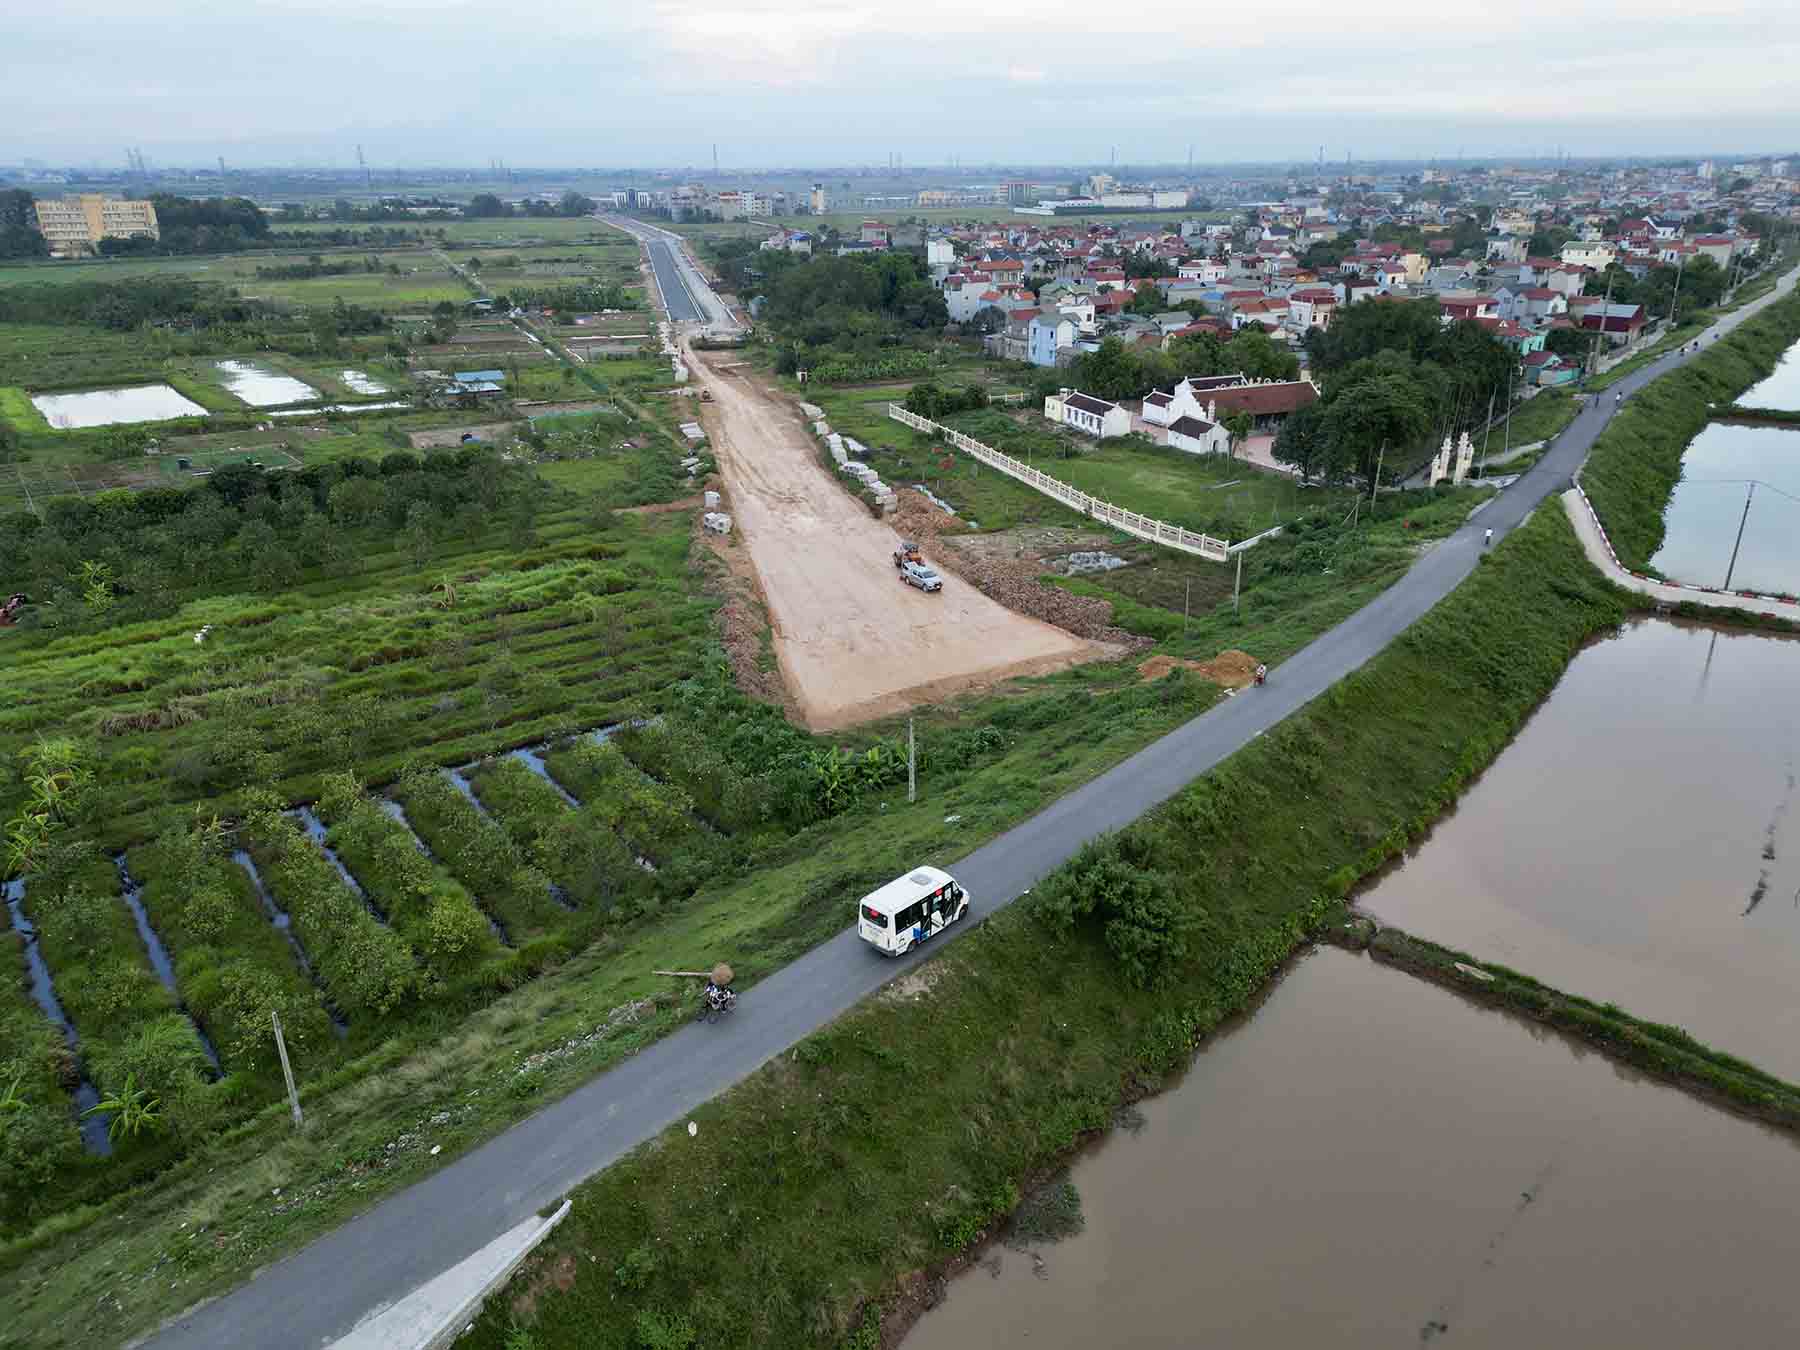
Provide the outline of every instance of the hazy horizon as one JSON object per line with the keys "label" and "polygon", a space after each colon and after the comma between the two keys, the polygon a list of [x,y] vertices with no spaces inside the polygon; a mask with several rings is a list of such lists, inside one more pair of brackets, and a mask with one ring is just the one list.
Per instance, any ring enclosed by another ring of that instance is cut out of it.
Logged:
{"label": "hazy horizon", "polygon": [[592,165],[615,169],[710,168],[716,143],[721,170],[885,164],[892,152],[917,165],[1139,164],[1241,164],[1358,161],[1699,156],[1730,145],[1800,146],[1800,90],[1787,74],[1800,50],[1800,7],[1782,3],[1634,5],[1521,0],[1499,28],[1484,14],[1435,13],[1422,34],[1416,11],[1390,4],[1343,8],[1305,0],[1276,20],[1248,12],[1199,15],[1172,0],[1143,0],[1125,31],[1095,30],[1092,9],[1062,0],[995,0],[972,13],[946,0],[921,0],[893,12],[852,2],[808,8],[787,0],[657,0],[619,12],[572,12],[534,2],[498,9],[457,0],[266,0],[229,13],[183,4],[153,13],[112,0],[78,0],[14,17],[0,70],[11,94],[0,159],[121,168],[128,144],[164,164],[353,168],[359,143],[370,163],[395,168]]}

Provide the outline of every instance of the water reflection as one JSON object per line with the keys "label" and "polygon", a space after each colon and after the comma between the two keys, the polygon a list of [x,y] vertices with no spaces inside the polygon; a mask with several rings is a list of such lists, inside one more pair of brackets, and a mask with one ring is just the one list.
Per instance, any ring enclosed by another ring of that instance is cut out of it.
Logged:
{"label": "water reflection", "polygon": [[1356,902],[1379,919],[1446,945],[1513,966],[1553,985],[1686,1029],[1701,1040],[1789,1078],[1800,1079],[1800,1006],[1791,995],[1800,973],[1800,722],[1800,641],[1645,620],[1583,651],[1515,741],[1410,857],[1366,888]]}
{"label": "water reflection", "polygon": [[1665,576],[1691,584],[1722,588],[1729,573],[1732,589],[1800,594],[1800,429],[1717,423],[1709,425],[1689,446],[1683,457],[1683,475],[1665,511],[1665,542],[1650,561]]}
{"label": "water reflection", "polygon": [[1204,1050],[1178,1088],[1142,1104],[1143,1130],[1109,1137],[1072,1169],[1088,1222],[1082,1234],[1032,1255],[1007,1252],[959,1278],[905,1341],[906,1350],[965,1350],[966,1346],[1140,1350],[1178,1346],[1403,1346],[1453,1337],[1455,1346],[1629,1345],[1639,1349],[1783,1343],[1800,1320],[1800,1293],[1787,1273],[1791,1213],[1800,1200],[1800,1157],[1789,1139],[1706,1107],[1673,1090],[1608,1073],[1565,1040],[1348,953],[1326,948],[1298,964],[1261,1010]]}

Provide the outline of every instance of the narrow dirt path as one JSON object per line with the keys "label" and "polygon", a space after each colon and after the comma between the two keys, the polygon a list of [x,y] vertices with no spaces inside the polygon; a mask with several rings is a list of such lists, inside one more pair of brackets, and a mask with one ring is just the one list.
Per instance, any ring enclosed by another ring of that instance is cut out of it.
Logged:
{"label": "narrow dirt path", "polygon": [[771,616],[778,659],[804,720],[814,730],[833,730],[1017,675],[1041,674],[1111,654],[1108,649],[1007,609],[955,577],[932,596],[900,583],[890,557],[900,537],[829,476],[797,412],[744,368],[725,369],[733,353],[689,350],[686,359],[715,395],[701,411],[726,485],[729,507],[754,561]]}

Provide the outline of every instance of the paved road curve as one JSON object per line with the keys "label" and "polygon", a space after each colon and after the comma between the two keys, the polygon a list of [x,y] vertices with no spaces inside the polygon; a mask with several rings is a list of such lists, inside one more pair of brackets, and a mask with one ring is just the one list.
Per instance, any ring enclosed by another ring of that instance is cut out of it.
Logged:
{"label": "paved road curve", "polygon": [[[885,961],[847,930],[744,993],[740,1017],[716,1026],[689,1025],[259,1275],[248,1284],[177,1319],[149,1344],[161,1350],[183,1347],[311,1347],[324,1344],[441,1272],[840,1014],[927,953]],[[977,913],[1008,904],[1098,834],[1127,824],[1358,668],[1456,586],[1476,566],[1486,528],[1501,537],[1552,492],[1565,488],[1614,409],[1614,392],[1629,394],[1687,358],[1675,353],[1622,381],[1578,417],[1535,468],[1477,512],[1468,524],[1427,553],[1388,591],[1275,670],[1269,684],[1224,701],[961,861],[954,869],[974,895]],[[1716,331],[1726,331],[1793,286],[1799,273],[1787,275],[1774,294],[1723,320]]]}

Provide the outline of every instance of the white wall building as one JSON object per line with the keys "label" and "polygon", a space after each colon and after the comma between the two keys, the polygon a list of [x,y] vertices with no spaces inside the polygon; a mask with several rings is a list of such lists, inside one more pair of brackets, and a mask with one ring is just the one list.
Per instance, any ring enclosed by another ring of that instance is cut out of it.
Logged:
{"label": "white wall building", "polygon": [[1069,389],[1063,389],[1058,394],[1046,398],[1044,409],[1046,418],[1098,438],[1127,435],[1131,429],[1131,416],[1124,407]]}

